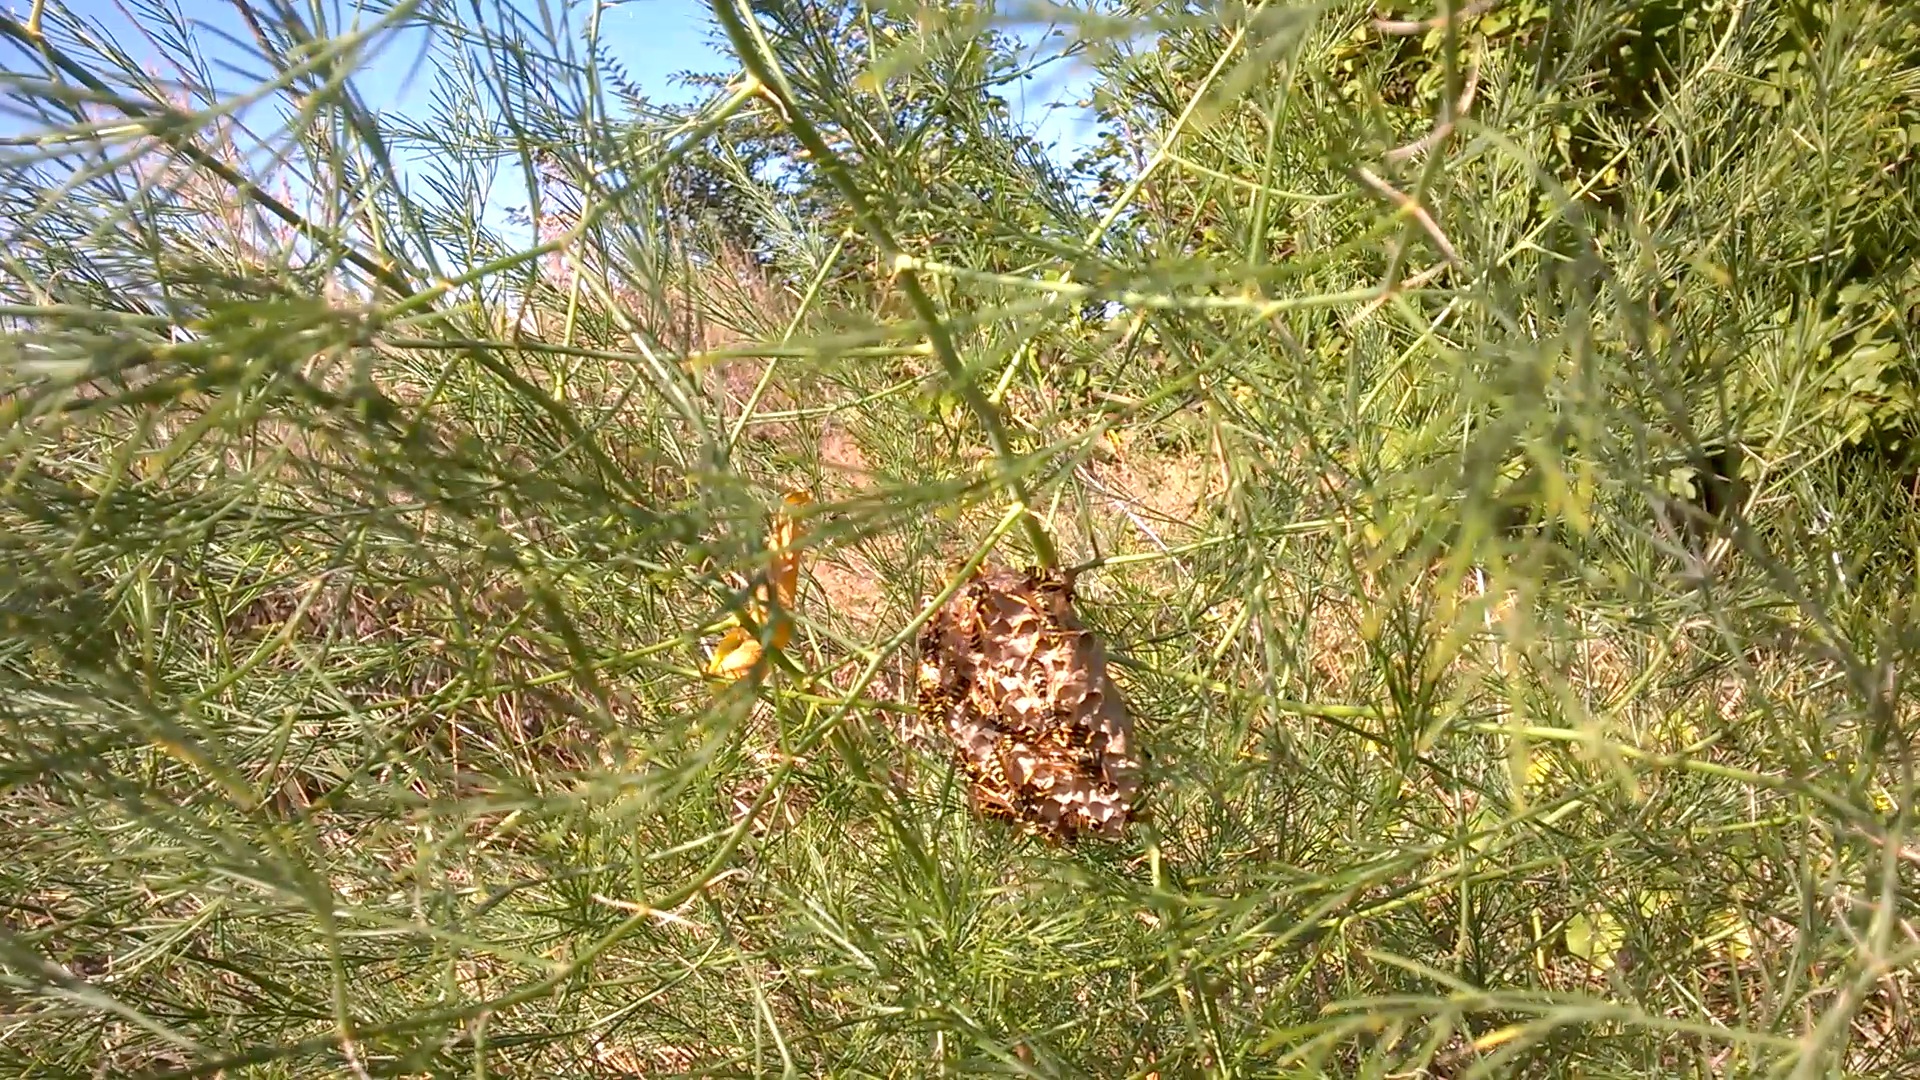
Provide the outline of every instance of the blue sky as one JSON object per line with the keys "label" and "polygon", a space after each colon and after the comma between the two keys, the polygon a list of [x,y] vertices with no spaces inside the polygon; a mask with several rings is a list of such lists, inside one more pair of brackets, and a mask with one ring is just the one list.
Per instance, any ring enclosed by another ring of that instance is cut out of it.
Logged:
{"label": "blue sky", "polygon": [[[682,71],[725,72],[732,68],[728,58],[714,49],[707,35],[708,7],[700,0],[619,0],[602,15],[601,34],[635,79],[650,93],[664,100],[689,100],[688,92],[674,83],[672,76]],[[356,74],[355,84],[371,108],[404,112],[422,107],[432,80],[414,67],[421,39],[414,35],[396,35],[377,60]],[[223,35],[248,41],[247,27],[229,4],[216,0],[170,0],[187,14],[198,46],[211,62],[234,61],[245,53],[223,39]],[[142,59],[159,55],[133,27],[120,0],[66,0],[68,9],[96,23],[133,56]],[[329,28],[336,33],[350,28],[355,17],[353,3],[327,0],[327,9],[340,23]],[[564,5],[576,31],[588,9],[576,0],[546,0],[548,9],[558,13]],[[530,20],[540,17],[541,0],[508,0]],[[2,0],[17,18],[24,18],[28,0]],[[246,81],[229,72],[225,89],[243,90]]]}
{"label": "blue sky", "polygon": [[[601,14],[601,38],[630,81],[658,102],[689,104],[706,90],[680,84],[679,73],[732,73],[738,66],[709,33],[712,16],[705,0],[611,0]],[[133,24],[125,7],[177,4],[187,15],[196,48],[213,68],[213,80],[223,94],[241,94],[255,87],[252,35],[232,5],[222,0],[67,0],[67,9],[97,25],[119,48],[163,77],[172,77],[171,65],[161,65],[161,52]],[[1087,70],[1075,61],[1064,61],[1004,90],[1014,116],[1054,149],[1055,160],[1070,161],[1095,133],[1090,116],[1070,105],[1087,94]],[[435,84],[424,32],[386,37],[386,45],[354,74],[355,89],[369,108],[394,117],[429,120]],[[517,161],[501,161],[482,190],[482,221],[509,247],[534,241],[529,224],[514,211],[527,205],[526,181]],[[566,19],[572,37],[579,41],[591,8],[581,0],[506,0],[527,20]],[[418,189],[433,183],[438,170],[425,152],[399,146],[394,157],[401,184]],[[331,33],[343,33],[373,17],[355,17],[355,0],[323,0]],[[276,145],[278,118],[253,110],[241,114],[255,134]],[[37,127],[0,111],[0,135],[28,135]],[[1021,25],[1015,32],[1030,47],[1044,39],[1044,27]],[[0,0],[21,18],[32,0]],[[284,101],[274,97],[264,110],[284,109]]]}
{"label": "blue sky", "polygon": [[[623,65],[627,77],[657,101],[689,103],[702,91],[681,84],[673,77],[687,71],[725,74],[737,70],[731,56],[717,48],[709,31],[711,16],[706,0],[615,0],[603,9],[600,32],[608,53]],[[1095,132],[1084,111],[1057,107],[1087,94],[1085,70],[1070,62],[1055,64],[1034,79],[1006,88],[1013,115],[1055,148],[1056,157],[1067,161]],[[412,33],[392,36],[385,48],[355,75],[355,86],[367,106],[381,112],[426,119],[434,85],[430,56],[423,61],[424,35]],[[216,69],[215,82],[225,94],[248,91],[254,82],[245,74],[252,36],[231,5],[219,0],[178,0],[180,10],[188,12],[197,48]],[[164,4],[174,0],[66,0],[69,9],[97,24],[137,61],[159,60],[159,51],[134,29],[121,4]],[[488,224],[510,238],[522,228],[508,224],[507,208],[526,203],[524,183],[516,167],[502,170],[485,203]],[[576,39],[591,8],[577,0],[541,0],[507,0],[526,19],[566,18]],[[324,0],[333,34],[350,30],[356,20],[354,0]],[[421,179],[420,161],[399,155],[403,184]],[[30,0],[0,0],[20,17]],[[1022,29],[1021,38],[1030,44],[1040,40],[1041,29]],[[0,116],[0,127],[19,134],[20,121]]]}
{"label": "blue sky", "polygon": [[[607,5],[601,20],[601,36],[635,82],[657,100],[687,102],[693,93],[672,78],[681,72],[726,73],[735,69],[731,57],[716,49],[708,32],[711,16],[705,0],[617,0]],[[1091,123],[1073,110],[1049,107],[1073,101],[1085,93],[1085,74],[1064,62],[1037,78],[1008,89],[1015,116],[1035,127],[1043,140],[1056,145],[1065,157],[1092,135]],[[407,113],[423,109],[432,83],[427,73],[413,70],[420,39],[396,38],[379,58],[356,75],[356,86],[370,107]],[[245,54],[221,39],[224,34],[244,41],[250,36],[230,5],[214,0],[181,0],[181,9],[189,12],[200,48],[211,61],[233,60]],[[68,8],[97,22],[129,52],[141,59],[156,52],[131,29],[120,0],[68,0]],[[577,30],[589,9],[577,0],[545,0],[547,11],[559,12],[564,5]],[[354,17],[351,0],[328,0],[327,7],[342,24],[331,29],[343,31]],[[540,18],[542,0],[508,0],[529,18]],[[22,17],[29,0],[0,0]],[[239,75],[229,74],[230,90],[243,90],[247,84]],[[1021,35],[1031,43],[1039,38],[1036,31]]]}

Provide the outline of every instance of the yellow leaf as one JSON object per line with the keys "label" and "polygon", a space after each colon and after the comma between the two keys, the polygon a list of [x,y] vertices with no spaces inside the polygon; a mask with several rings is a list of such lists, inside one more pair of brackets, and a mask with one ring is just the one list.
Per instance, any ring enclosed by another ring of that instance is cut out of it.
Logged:
{"label": "yellow leaf", "polygon": [[1750,926],[1739,914],[1729,909],[1720,909],[1709,917],[1707,924],[1708,934],[1705,944],[1721,946],[1728,956],[1736,960],[1749,960],[1753,954],[1753,939]]}
{"label": "yellow leaf", "polygon": [[734,627],[726,633],[716,647],[705,671],[709,676],[726,680],[735,680],[748,672],[760,659],[763,654],[761,644],[742,627]]}
{"label": "yellow leaf", "polygon": [[1496,1047],[1512,1040],[1524,1034],[1527,1030],[1525,1025],[1512,1025],[1490,1032],[1475,1039],[1472,1044],[1475,1051],[1485,1051]]}
{"label": "yellow leaf", "polygon": [[1584,960],[1597,970],[1608,970],[1614,966],[1616,953],[1625,941],[1625,930],[1616,919],[1604,910],[1597,910],[1589,914],[1577,914],[1570,919],[1565,930],[1566,945],[1569,953]]}
{"label": "yellow leaf", "polygon": [[1525,781],[1528,789],[1550,786],[1556,778],[1558,770],[1548,753],[1535,748],[1526,758]]}
{"label": "yellow leaf", "polygon": [[[806,491],[794,490],[786,493],[769,534],[769,549],[775,554],[769,574],[772,595],[770,604],[768,581],[764,579],[754,590],[748,613],[751,622],[763,626],[772,618],[770,641],[775,649],[784,648],[791,639],[792,624],[788,615],[797,601],[800,556],[797,545],[803,534],[796,512],[814,501]],[[728,631],[716,646],[705,671],[711,677],[730,681],[740,678],[754,667],[765,655],[761,642],[745,628],[737,626]]]}
{"label": "yellow leaf", "polygon": [[[804,491],[792,491],[785,495],[770,536],[770,548],[776,552],[772,572],[775,600],[782,611],[791,611],[796,603],[800,554],[794,547],[803,535],[794,512],[812,503],[812,496]],[[785,640],[776,634],[776,645],[784,646]]]}

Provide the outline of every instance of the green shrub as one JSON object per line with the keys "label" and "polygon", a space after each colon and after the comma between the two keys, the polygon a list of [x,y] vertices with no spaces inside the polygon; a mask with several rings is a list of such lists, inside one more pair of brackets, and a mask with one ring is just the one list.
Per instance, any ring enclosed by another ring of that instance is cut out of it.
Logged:
{"label": "green shrub", "polygon": [[[1103,129],[1069,164],[1045,153],[999,93],[1027,73],[1018,13],[988,5],[720,4],[715,30],[743,67],[688,111],[644,100],[590,8],[402,3],[349,23],[247,2],[228,42],[151,3],[119,37],[53,0],[0,20],[19,136],[0,148],[0,527],[0,1074],[27,1076],[746,1075],[1904,1075],[1914,1070],[1911,846],[1916,463],[1920,22],[1902,6],[1854,0],[1637,4],[1600,0],[1458,5],[1089,6],[1055,13]],[[983,555],[1077,566],[1084,618],[1107,639],[1153,768],[1152,817],[1123,842],[1051,848],[971,815],[939,734],[917,723],[909,641],[960,565]],[[780,492],[810,491],[795,638],[738,683],[703,678],[715,642],[754,608]],[[363,99],[353,75],[426,44],[433,104],[411,117]]]}

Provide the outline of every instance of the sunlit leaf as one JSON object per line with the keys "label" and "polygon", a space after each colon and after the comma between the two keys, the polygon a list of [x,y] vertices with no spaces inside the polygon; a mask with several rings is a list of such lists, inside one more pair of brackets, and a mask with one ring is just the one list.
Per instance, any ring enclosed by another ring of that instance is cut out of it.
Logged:
{"label": "sunlit leaf", "polygon": [[706,669],[708,676],[726,680],[736,679],[748,673],[764,654],[760,642],[742,627],[735,627],[728,630],[716,646]]}
{"label": "sunlit leaf", "polygon": [[[798,519],[798,511],[814,502],[810,493],[797,490],[786,493],[769,534],[768,545],[774,556],[769,573],[755,586],[748,614],[754,625],[769,625],[769,639],[775,649],[784,648],[791,640],[792,625],[790,614],[797,600],[800,553],[798,546],[805,533]],[[713,650],[705,671],[709,677],[730,681],[738,679],[753,669],[765,655],[761,641],[744,627],[730,628]],[[771,582],[772,604],[768,600],[768,578]]]}
{"label": "sunlit leaf", "polygon": [[1573,916],[1568,922],[1565,932],[1566,945],[1569,953],[1586,961],[1593,967],[1600,970],[1609,970],[1615,965],[1615,955],[1625,940],[1625,931],[1619,921],[1602,909]]}

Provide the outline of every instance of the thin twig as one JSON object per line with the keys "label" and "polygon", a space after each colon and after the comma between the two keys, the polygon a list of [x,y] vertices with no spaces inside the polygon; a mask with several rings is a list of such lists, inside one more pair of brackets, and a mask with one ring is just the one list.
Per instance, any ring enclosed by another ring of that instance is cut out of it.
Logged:
{"label": "thin twig", "polygon": [[[662,923],[678,926],[695,933],[703,933],[705,928],[679,914],[679,909],[671,910],[656,909],[644,904],[622,900],[595,893],[591,898],[598,904],[632,915],[641,915]],[[739,868],[735,868],[715,877],[709,886],[736,872],[745,873]]]}
{"label": "thin twig", "polygon": [[1463,263],[1455,248],[1429,212],[1416,201],[1398,190],[1365,167],[1356,169],[1356,175],[1369,187],[1396,204],[1400,211],[1417,221],[1450,263],[1457,264]]}
{"label": "thin twig", "polygon": [[1345,321],[1345,325],[1350,328],[1357,326],[1384,305],[1394,296],[1406,290],[1419,288],[1431,282],[1452,264],[1441,262],[1388,286],[1376,297],[1351,314]]}
{"label": "thin twig", "polygon": [[1499,0],[1476,0],[1455,11],[1425,20],[1401,20],[1375,19],[1372,23],[1373,28],[1381,34],[1397,36],[1412,36],[1443,28],[1450,22],[1456,22],[1474,18],[1489,11],[1498,5]]}
{"label": "thin twig", "polygon": [[1106,496],[1115,509],[1122,514],[1190,581],[1193,577],[1192,572],[1150,524],[1133,509],[1131,501],[1112,488],[1100,482],[1085,465],[1076,468],[1075,472],[1079,479],[1095,490]]}
{"label": "thin twig", "polygon": [[1383,157],[1390,163],[1400,163],[1424,153],[1446,139],[1455,130],[1458,120],[1470,111],[1477,89],[1480,73],[1477,65],[1469,68],[1464,86],[1458,102],[1444,106],[1441,119],[1428,134],[1413,142],[1389,151]]}

